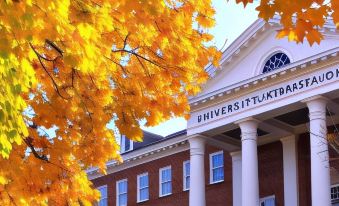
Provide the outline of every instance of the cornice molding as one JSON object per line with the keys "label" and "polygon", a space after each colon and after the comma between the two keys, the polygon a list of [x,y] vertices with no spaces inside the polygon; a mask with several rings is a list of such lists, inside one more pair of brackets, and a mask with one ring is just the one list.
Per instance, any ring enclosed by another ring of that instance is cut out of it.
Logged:
{"label": "cornice molding", "polygon": [[[143,148],[124,154],[122,154],[123,162],[124,163],[120,163],[116,161],[110,161],[106,164],[107,168],[107,174],[114,173],[123,170],[158,159],[164,157],[175,154],[179,152],[185,151],[189,149],[188,143],[188,139],[187,135],[182,135],[184,136],[175,137],[153,145],[147,146]],[[98,168],[94,167],[87,170],[85,170],[90,180],[95,179],[104,175],[99,172]]]}
{"label": "cornice molding", "polygon": [[297,71],[325,62],[331,59],[339,57],[339,47],[332,49],[318,54],[304,59],[293,63],[289,64],[282,68],[268,73],[259,75],[254,77],[223,88],[214,91],[194,98],[190,99],[191,110],[194,111],[198,107],[202,107],[210,102],[215,102],[219,99],[223,98],[223,102],[225,97],[226,96],[230,97],[238,94],[244,90],[248,91],[249,89],[253,89],[258,88],[259,84],[265,83],[269,80],[275,79],[279,77],[291,75]]}
{"label": "cornice molding", "polygon": [[[217,70],[212,64],[207,65],[205,69],[208,74],[209,74],[211,78],[215,78],[220,72],[226,70],[222,68],[225,67],[230,68],[229,64],[234,62],[235,59],[239,59],[240,54],[264,36],[262,33],[270,31],[276,31],[282,28],[280,24],[280,18],[276,16],[268,22],[268,23],[262,19],[258,19],[250,26],[235,40],[227,48],[223,53],[219,64],[223,66]],[[332,39],[339,39],[339,35],[333,22],[330,18],[325,23],[323,27],[320,31],[325,38]],[[189,98],[191,102],[195,102],[204,96],[197,95],[197,96]]]}

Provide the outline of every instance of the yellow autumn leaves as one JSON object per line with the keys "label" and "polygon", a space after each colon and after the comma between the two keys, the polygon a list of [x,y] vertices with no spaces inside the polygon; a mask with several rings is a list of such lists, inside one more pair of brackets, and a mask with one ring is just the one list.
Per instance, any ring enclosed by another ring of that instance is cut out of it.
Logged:
{"label": "yellow autumn leaves", "polygon": [[0,59],[0,84],[2,85],[0,88],[0,153],[2,157],[8,158],[11,150],[12,150],[12,143],[21,144],[22,140],[21,136],[27,136],[28,134],[27,126],[25,124],[22,115],[22,113],[27,106],[26,102],[24,100],[20,95],[21,93],[26,92],[32,87],[35,82],[34,71],[31,65],[27,59],[23,59],[22,58],[20,62],[13,54],[8,53],[6,54],[4,50]]}
{"label": "yellow autumn leaves", "polygon": [[281,24],[283,28],[278,32],[277,37],[280,38],[287,37],[290,41],[294,41],[298,43],[302,42],[306,39],[310,45],[317,43],[319,44],[323,37],[320,30],[325,24],[326,20],[333,21],[337,29],[339,28],[339,1],[337,0],[323,1],[325,0],[304,0],[300,1],[290,0],[277,0],[273,1],[267,0],[262,0],[257,8],[256,8],[259,12],[259,17],[268,20],[275,15],[279,15]]}
{"label": "yellow autumn leaves", "polygon": [[213,47],[205,47],[205,43],[211,40],[211,36],[192,27],[193,23],[206,28],[214,26],[213,11],[210,1],[141,1],[123,0],[119,1],[101,0],[55,0],[51,1],[39,0],[13,1],[0,1],[0,82],[3,86],[0,90],[0,205],[90,205],[99,197],[98,192],[94,190],[84,171],[90,167],[97,167],[104,173],[107,161],[114,159],[121,162],[116,135],[105,126],[112,120],[121,133],[137,141],[142,141],[142,132],[139,125],[141,120],[145,120],[147,125],[155,125],[176,115],[188,117],[189,111],[187,96],[198,92],[202,83],[208,78],[203,68],[210,61],[217,63],[220,53]]}

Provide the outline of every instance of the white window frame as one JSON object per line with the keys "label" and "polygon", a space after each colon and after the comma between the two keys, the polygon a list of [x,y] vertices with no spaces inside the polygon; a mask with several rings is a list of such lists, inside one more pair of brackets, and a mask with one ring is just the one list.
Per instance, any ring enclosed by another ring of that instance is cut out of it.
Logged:
{"label": "white window frame", "polygon": [[272,196],[267,196],[259,199],[259,206],[261,206],[261,202],[262,204],[265,200],[269,199],[274,198],[275,202],[276,200],[275,195],[270,195]]}
{"label": "white window frame", "polygon": [[[222,167],[224,168],[224,164],[225,164],[224,160],[224,156],[223,153],[224,154],[223,150],[209,154],[210,169],[209,173],[210,171],[210,184],[214,184],[217,183],[222,182],[224,181],[224,177],[222,180],[217,181],[213,181],[213,169],[216,169],[221,167],[219,167],[213,168],[212,159],[213,156],[217,155],[222,154],[223,157],[223,163]],[[223,169],[224,175],[225,177],[225,173]]]}
{"label": "white window frame", "polygon": [[[106,205],[108,205],[108,189],[107,185],[103,185],[98,187],[95,189],[100,190],[102,188],[106,188],[106,192],[107,196],[105,197],[106,201]],[[104,199],[101,195],[100,197],[100,199],[97,204],[98,206],[99,204],[99,202]]]}
{"label": "white window frame", "polygon": [[[334,203],[338,203],[339,201],[339,197],[336,199],[332,199],[331,197],[331,202]],[[333,184],[335,185],[331,185],[331,189],[332,190],[333,189],[332,188],[337,187],[339,187],[339,184]],[[331,196],[332,195],[332,191],[331,192]],[[339,193],[339,192],[338,191],[338,193]]]}
{"label": "white window frame", "polygon": [[[168,166],[167,166],[159,169],[159,197],[163,197],[171,195],[173,193],[172,176],[173,176],[171,166],[172,165]],[[170,181],[166,181],[171,183],[171,192],[167,194],[162,194],[162,183],[166,183],[167,182],[162,182],[162,171],[164,170],[170,169],[171,171],[171,177]]]}
{"label": "white window frame", "polygon": [[[129,139],[124,135],[121,135],[120,144],[120,149],[121,153],[126,153],[124,152],[132,151],[133,149],[133,141]],[[129,140],[130,144],[130,146],[129,150],[125,150],[125,141],[128,140]]]}
{"label": "white window frame", "polygon": [[187,188],[187,184],[186,177],[189,177],[190,179],[190,174],[186,174],[186,170],[185,166],[188,162],[190,165],[190,160],[187,160],[183,162],[183,191],[187,191],[191,188]]}
{"label": "white window frame", "polygon": [[[126,179],[122,179],[117,181],[116,184],[116,205],[119,206],[119,195],[126,194],[127,197],[126,200],[128,204],[128,180],[126,177]],[[126,182],[127,186],[126,184],[127,190],[126,188],[126,193],[120,193],[119,188],[119,183],[121,183],[122,182]],[[125,205],[126,206],[127,206],[127,204]]]}
{"label": "white window frame", "polygon": [[[137,203],[139,203],[144,202],[149,200],[149,177],[148,172],[140,174],[137,177]],[[146,189],[144,188],[148,188],[148,198],[143,200],[140,200],[140,190],[142,189]],[[146,187],[140,188],[140,178],[143,177],[146,176],[148,177],[148,186]]]}

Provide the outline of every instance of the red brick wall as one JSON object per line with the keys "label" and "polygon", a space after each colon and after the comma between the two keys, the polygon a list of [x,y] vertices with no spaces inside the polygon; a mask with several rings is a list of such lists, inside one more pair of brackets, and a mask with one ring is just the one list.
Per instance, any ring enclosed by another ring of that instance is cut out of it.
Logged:
{"label": "red brick wall", "polygon": [[298,150],[297,155],[298,153],[298,164],[299,194],[299,206],[310,206],[311,204],[311,198],[310,169],[310,147],[309,134],[301,134],[299,137],[297,146]]}
{"label": "red brick wall", "polygon": [[[189,151],[183,151],[185,152],[178,153],[168,157],[166,157],[131,168],[112,174],[107,175],[93,180],[95,187],[106,185],[108,186],[108,205],[116,205],[116,181],[128,178],[128,205],[131,206],[135,205],[150,206],[160,205],[163,206],[174,206],[172,205],[188,206],[188,201],[189,195],[188,191],[183,191],[183,162],[189,159]],[[224,153],[225,177],[225,181],[223,182],[211,185],[209,183],[209,154],[221,150],[207,146],[205,153],[205,166],[206,192],[207,206],[224,205],[232,205],[232,163],[230,155],[226,152]],[[172,195],[164,197],[159,197],[159,169],[168,165],[172,165]],[[150,197],[148,201],[141,203],[136,203],[137,199],[137,175],[148,172],[149,176],[149,181]]]}
{"label": "red brick wall", "polygon": [[283,155],[282,144],[279,140],[279,142],[275,142],[258,147],[258,151],[259,183],[259,188],[260,198],[266,197],[268,196],[275,195],[276,201],[276,206],[284,206],[284,194],[283,161]]}
{"label": "red brick wall", "polygon": [[[183,161],[189,160],[189,150],[179,153],[150,162],[112,174],[107,175],[93,180],[95,186],[107,185],[108,189],[109,205],[115,205],[116,201],[116,181],[128,178],[128,205],[131,206],[137,205],[148,206],[162,205],[160,206],[174,206],[172,205],[188,206],[188,201],[189,195],[188,191],[183,191]],[[283,206],[283,167],[282,146],[280,142],[273,143],[258,147],[259,172],[260,192],[260,197],[275,195],[277,202],[277,206]],[[224,152],[224,182],[213,184],[209,184],[209,154],[216,152],[221,150],[207,145],[205,153],[205,172],[206,194],[207,206],[216,206],[221,205],[228,206],[232,206],[232,161],[228,152]],[[165,197],[159,197],[159,169],[168,165],[172,165],[172,195]],[[143,203],[136,203],[137,199],[137,175],[148,171],[150,183],[150,200]]]}

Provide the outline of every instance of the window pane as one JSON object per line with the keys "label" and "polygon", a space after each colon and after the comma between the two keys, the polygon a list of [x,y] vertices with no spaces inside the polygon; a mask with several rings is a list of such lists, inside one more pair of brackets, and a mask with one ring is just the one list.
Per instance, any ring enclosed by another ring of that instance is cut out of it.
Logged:
{"label": "window pane", "polygon": [[263,73],[266,73],[272,71],[290,63],[290,60],[286,54],[282,53],[278,53],[273,55],[266,61],[266,62],[263,69]]}
{"label": "window pane", "polygon": [[170,194],[172,190],[171,186],[171,182],[165,182],[167,183],[162,183],[162,190],[161,194],[163,195],[168,194]]}
{"label": "window pane", "polygon": [[123,151],[129,151],[130,149],[131,144],[130,146],[130,140],[129,139],[125,137],[124,140],[125,138],[125,149],[124,147],[125,150]]}
{"label": "window pane", "polygon": [[141,176],[139,179],[140,188],[148,187],[148,175],[144,175],[146,176]]}
{"label": "window pane", "polygon": [[213,169],[213,182],[220,181],[224,179],[224,174],[223,167],[219,168]]}
{"label": "window pane", "polygon": [[171,169],[164,169],[166,170],[162,170],[162,182],[170,181],[171,179]]}
{"label": "window pane", "polygon": [[145,189],[141,189],[140,192],[140,201],[147,200],[149,199],[149,192],[148,188],[143,188]]}
{"label": "window pane", "polygon": [[108,197],[107,196],[107,187],[103,187],[99,188],[99,190],[101,195],[101,199]]}
{"label": "window pane", "polygon": [[264,202],[264,206],[275,206],[275,198],[269,198],[271,199],[266,199]]}
{"label": "window pane", "polygon": [[331,188],[331,200],[338,200],[339,196],[339,186],[335,186]]}
{"label": "window pane", "polygon": [[223,166],[223,154],[219,154],[212,156],[212,166],[213,168]]}
{"label": "window pane", "polygon": [[123,206],[127,205],[127,194],[122,194],[120,195],[119,196],[119,203],[118,201],[119,205],[119,206]]}
{"label": "window pane", "polygon": [[189,189],[190,187],[190,177],[188,177],[190,176],[186,177],[186,189]]}
{"label": "window pane", "polygon": [[186,162],[185,165],[185,175],[188,176],[190,175],[190,162]]}
{"label": "window pane", "polygon": [[107,206],[108,205],[107,200],[107,198],[103,198],[105,199],[101,199],[98,204],[98,206]]}
{"label": "window pane", "polygon": [[127,181],[123,181],[118,183],[119,194],[126,193],[127,193]]}

